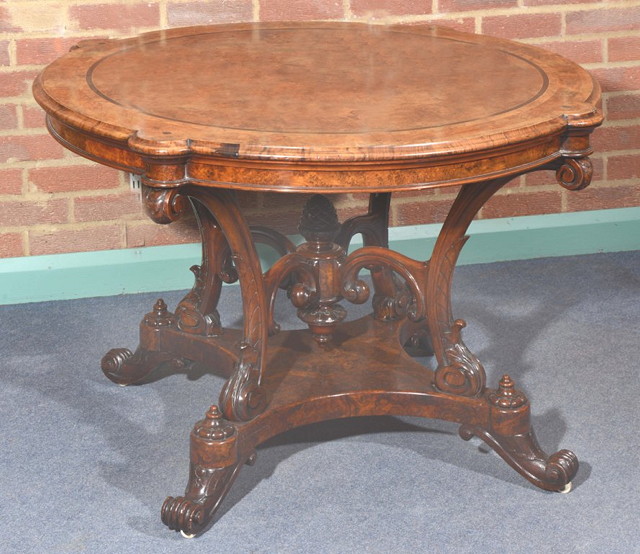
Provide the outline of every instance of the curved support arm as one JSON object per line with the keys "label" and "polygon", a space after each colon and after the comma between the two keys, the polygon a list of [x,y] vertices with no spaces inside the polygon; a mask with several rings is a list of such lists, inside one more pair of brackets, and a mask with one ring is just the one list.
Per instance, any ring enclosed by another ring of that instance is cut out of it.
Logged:
{"label": "curved support arm", "polygon": [[364,268],[373,269],[380,266],[384,266],[397,273],[405,280],[412,295],[412,301],[406,312],[411,320],[417,320],[425,317],[426,311],[425,295],[421,283],[426,282],[428,263],[420,262],[400,254],[381,247],[370,246],[361,248],[355,251],[347,257],[342,267],[343,273],[343,296],[352,303],[363,303],[368,299],[369,289],[366,283],[358,278],[359,271]]}
{"label": "curved support arm", "polygon": [[478,396],[484,388],[486,380],[484,368],[474,354],[470,352],[461,339],[461,330],[465,325],[464,320],[453,320],[451,304],[451,287],[454,269],[460,252],[467,238],[465,234],[473,218],[488,199],[511,179],[509,177],[482,183],[472,183],[462,186],[445,221],[435,244],[429,267],[426,296],[432,301],[427,307],[427,318],[438,366],[435,376],[435,384],[438,389],[449,393],[467,396]]}
{"label": "curved support arm", "polygon": [[283,234],[275,230],[265,226],[257,226],[252,225],[250,228],[251,235],[256,243],[266,244],[274,249],[281,256],[294,252],[296,248],[295,244]]}
{"label": "curved support arm", "polygon": [[274,319],[274,309],[276,296],[281,283],[289,276],[295,273],[297,278],[302,280],[294,283],[290,290],[290,297],[293,304],[299,308],[303,308],[309,305],[313,300],[317,292],[317,287],[316,276],[311,266],[300,261],[299,257],[294,253],[289,253],[278,260],[274,264],[263,276],[265,294],[269,304],[270,324],[270,335],[278,331],[278,327]]}
{"label": "curved support arm", "polygon": [[216,308],[221,292],[223,278],[230,254],[229,247],[225,237],[217,223],[210,215],[204,206],[192,198],[191,202],[200,231],[202,243],[202,265],[193,265],[190,269],[194,273],[195,283],[192,289],[177,306],[176,313],[178,327],[184,332],[209,336],[219,334],[221,330],[220,318]]}
{"label": "curved support arm", "polygon": [[239,359],[234,372],[223,388],[220,398],[221,408],[226,418],[233,421],[248,420],[263,411],[266,406],[266,398],[261,384],[262,378],[262,364],[264,359],[269,323],[268,306],[262,282],[262,271],[249,228],[232,193],[226,190],[186,187],[186,193],[204,207],[209,214],[204,217],[212,217],[218,224],[228,244],[240,283],[244,317],[244,336],[239,348]]}
{"label": "curved support arm", "polygon": [[[370,195],[368,213],[364,215],[354,217],[344,222],[335,242],[347,250],[354,235],[361,233],[363,237],[363,243],[365,247],[375,246],[388,248],[388,230],[391,193],[375,193]],[[375,292],[373,304],[375,316],[380,320],[392,320],[403,316],[406,306],[402,305],[406,299],[407,293],[402,284],[395,279],[391,270],[383,266],[378,266],[371,270],[371,274]]]}
{"label": "curved support arm", "polygon": [[342,223],[341,228],[334,242],[347,250],[352,238],[357,234],[362,233],[365,246],[377,246],[388,247],[388,224],[389,210],[391,193],[376,193],[370,195],[368,213],[364,215],[355,216]]}

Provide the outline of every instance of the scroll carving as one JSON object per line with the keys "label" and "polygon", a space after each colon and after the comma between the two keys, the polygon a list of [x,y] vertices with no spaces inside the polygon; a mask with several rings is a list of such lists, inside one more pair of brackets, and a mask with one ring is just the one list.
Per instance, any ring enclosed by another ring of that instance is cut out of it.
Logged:
{"label": "scroll carving", "polygon": [[[391,193],[376,193],[370,195],[368,213],[364,215],[354,217],[344,222],[335,241],[346,250],[355,234],[362,233],[364,247],[373,246],[388,248],[388,228]],[[374,291],[373,308],[376,319],[383,320],[395,320],[405,316],[408,304],[411,300],[411,295],[406,285],[388,268],[383,265],[371,268],[371,273]]]}
{"label": "scroll carving", "polygon": [[220,317],[217,309],[203,310],[203,296],[208,290],[205,285],[202,266],[195,265],[190,268],[195,277],[195,283],[193,288],[180,303],[176,310],[176,315],[178,318],[178,327],[183,331],[194,334],[199,334],[207,336],[213,336],[221,333],[221,326]]}
{"label": "scroll carving", "polygon": [[211,521],[217,508],[229,489],[242,464],[238,458],[236,446],[237,430],[233,424],[224,420],[217,406],[211,406],[206,415],[204,420],[197,422],[192,432],[191,441],[192,456],[195,453],[197,461],[191,461],[189,480],[184,496],[166,498],[161,511],[162,521],[171,529],[178,530],[189,539],[204,530]]}
{"label": "scroll carving", "polygon": [[184,211],[188,209],[188,204],[187,200],[179,188],[156,188],[145,186],[143,188],[143,202],[147,214],[154,222],[162,224],[168,224],[180,218]]}
{"label": "scroll carving", "polygon": [[556,179],[561,186],[569,190],[574,191],[580,190],[585,188],[590,184],[593,174],[593,166],[591,160],[587,157],[581,158],[563,158],[563,162],[556,172]]}
{"label": "scroll carving", "polygon": [[[169,362],[176,368],[181,368],[185,366],[185,361],[171,353],[152,349],[147,349],[141,346],[134,352],[126,348],[118,348],[112,349],[104,355],[101,361],[101,368],[106,377],[120,385],[128,385],[140,382],[165,362]],[[142,328],[149,330],[154,337],[164,328],[172,326],[176,319],[173,313],[169,312],[166,304],[162,299],[158,299],[154,305],[152,311],[144,316]]]}
{"label": "scroll carving", "polygon": [[222,281],[228,282],[237,275],[231,265],[229,246],[223,233],[215,220],[199,202],[192,200],[193,209],[200,229],[202,244],[202,265],[195,265],[190,268],[194,275],[195,281],[193,288],[176,307],[177,325],[182,331],[192,334],[197,334],[207,336],[219,335],[222,331],[217,305],[221,291]]}
{"label": "scroll carving", "polygon": [[393,285],[398,292],[395,297],[378,297],[377,302],[386,302],[385,306],[378,306],[378,310],[387,309],[389,318],[407,315],[411,320],[418,320],[424,318],[426,314],[425,294],[422,285],[426,280],[428,265],[381,247],[364,247],[355,251],[346,258],[343,267],[343,294],[345,298],[353,303],[363,303],[368,299],[369,293],[368,285],[358,278],[359,271],[364,268],[373,270],[377,267],[384,267],[400,275],[405,282],[405,286]]}

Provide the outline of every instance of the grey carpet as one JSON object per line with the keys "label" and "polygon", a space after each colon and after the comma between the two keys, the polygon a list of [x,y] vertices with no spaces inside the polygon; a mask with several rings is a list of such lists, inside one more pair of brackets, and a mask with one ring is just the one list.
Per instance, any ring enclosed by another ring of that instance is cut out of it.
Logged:
{"label": "grey carpet", "polygon": [[[165,496],[182,494],[187,478],[189,430],[218,395],[223,380],[210,374],[175,374],[141,387],[116,387],[99,370],[99,359],[110,347],[136,347],[138,322],[158,295],[137,295],[0,307],[0,413],[2,445],[0,452],[0,552],[82,552],[147,553],[177,552],[264,553],[544,552],[639,553],[640,488],[638,423],[639,387],[640,252],[623,253],[469,266],[456,270],[455,315],[467,319],[466,341],[485,364],[492,387],[508,371],[532,401],[533,421],[541,444],[548,452],[570,447],[582,461],[570,495],[542,492],[526,482],[479,441],[463,442],[453,424],[422,419],[382,417],[328,422],[282,434],[259,449],[256,466],[244,468],[221,509],[215,526],[200,538],[186,540],[162,526],[158,513]],[[226,289],[221,310],[228,324],[240,319],[238,287]],[[163,295],[172,308],[183,294],[169,293]],[[279,312],[292,314],[284,304]]]}

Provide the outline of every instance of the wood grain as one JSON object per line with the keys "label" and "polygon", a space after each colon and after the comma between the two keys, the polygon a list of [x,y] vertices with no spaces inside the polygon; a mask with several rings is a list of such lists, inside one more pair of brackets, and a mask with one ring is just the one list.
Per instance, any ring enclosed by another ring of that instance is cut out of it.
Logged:
{"label": "wood grain", "polygon": [[[568,136],[577,129],[584,136],[601,122],[599,87],[587,72],[558,55],[518,43],[431,26],[383,26],[337,22],[333,23],[252,23],[178,29],[149,33],[135,39],[86,41],[45,69],[34,82],[34,96],[47,112],[50,131],[64,144],[80,154],[106,164],[143,174],[148,184],[174,187],[190,179],[205,185],[247,189],[332,192],[402,190],[458,184],[482,178],[489,179],[537,167],[575,148]],[[470,174],[469,160],[477,164]]]}

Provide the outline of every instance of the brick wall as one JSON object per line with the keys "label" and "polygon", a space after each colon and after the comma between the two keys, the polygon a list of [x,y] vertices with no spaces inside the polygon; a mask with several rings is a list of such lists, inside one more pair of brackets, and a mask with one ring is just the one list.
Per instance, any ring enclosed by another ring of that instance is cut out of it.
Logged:
{"label": "brick wall", "polygon": [[[151,0],[144,2],[133,0],[0,0],[0,232],[0,257],[6,257],[191,242],[198,239],[192,220],[161,227],[146,220],[124,174],[94,164],[64,150],[46,134],[43,114],[31,97],[30,83],[40,69],[81,39],[92,37],[118,37],[161,28],[205,23],[289,19],[325,19],[388,22],[436,22],[463,30],[516,39],[556,51],[591,69],[603,85],[606,125],[595,134],[595,178],[591,188],[575,194],[558,187],[550,174],[538,173],[515,181],[488,203],[479,216],[487,218],[634,206],[640,202],[640,0],[377,0]],[[400,194],[393,205],[393,224],[400,225],[441,221],[455,192],[441,189],[425,195]],[[268,195],[244,193],[240,196],[253,221],[273,224],[283,230],[293,231],[297,217]],[[357,212],[365,202],[364,196],[343,195],[338,201],[343,218]],[[292,213],[300,209],[302,197],[289,198]]]}

